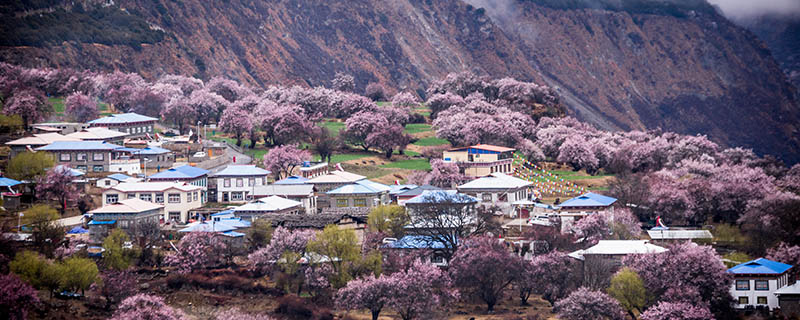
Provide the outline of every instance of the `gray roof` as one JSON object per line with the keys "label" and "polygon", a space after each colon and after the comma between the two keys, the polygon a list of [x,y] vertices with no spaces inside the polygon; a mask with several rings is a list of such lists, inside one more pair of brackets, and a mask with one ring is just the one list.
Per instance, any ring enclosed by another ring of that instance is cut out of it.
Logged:
{"label": "gray roof", "polygon": [[96,150],[109,151],[117,149],[123,147],[118,145],[117,145],[100,141],[57,141],[45,146],[37,148],[36,150],[47,151],[56,151],[79,150]]}
{"label": "gray roof", "polygon": [[120,124],[151,121],[155,121],[158,119],[134,113],[125,113],[123,114],[114,114],[87,122],[92,125],[115,124]]}
{"label": "gray roof", "polygon": [[458,186],[458,189],[503,189],[520,188],[532,185],[532,182],[521,179],[498,172],[496,172],[486,176],[479,178]]}
{"label": "gray roof", "polygon": [[270,196],[274,195],[281,196],[306,196],[314,193],[314,186],[309,184],[272,184],[270,185],[266,185],[256,186],[254,190],[254,196]]}
{"label": "gray roof", "polygon": [[[289,228],[308,228],[321,229],[330,224],[335,224],[346,218],[350,218],[360,223],[366,223],[367,219],[367,214],[362,210],[361,214],[355,210],[337,210],[330,213],[324,213],[311,215],[299,214],[271,214],[264,217],[272,222],[273,226],[281,226]],[[338,209],[351,209],[349,208],[335,208]],[[354,208],[357,209],[370,209],[368,208]],[[348,213],[353,211],[355,214]]]}
{"label": "gray roof", "polygon": [[443,190],[443,189],[430,185],[422,185],[407,191],[397,194],[398,197],[412,197],[417,196],[421,194],[426,190]]}
{"label": "gray roof", "polygon": [[213,175],[214,177],[235,176],[263,176],[272,173],[268,170],[259,168],[254,165],[228,165],[225,169]]}
{"label": "gray roof", "polygon": [[388,186],[375,182],[368,180],[359,180],[354,183],[342,186],[333,190],[327,192],[327,194],[332,195],[364,194],[375,194],[384,192],[388,192],[390,189]]}
{"label": "gray roof", "polygon": [[656,240],[675,240],[698,239],[712,239],[713,237],[709,230],[671,230],[648,230],[647,232],[651,239]]}

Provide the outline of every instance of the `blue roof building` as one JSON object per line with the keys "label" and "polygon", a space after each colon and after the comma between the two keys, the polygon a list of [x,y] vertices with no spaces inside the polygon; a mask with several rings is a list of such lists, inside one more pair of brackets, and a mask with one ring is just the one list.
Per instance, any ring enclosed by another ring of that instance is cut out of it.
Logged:
{"label": "blue roof building", "polygon": [[126,113],[122,114],[114,114],[87,122],[92,127],[106,127],[110,129],[126,133],[132,138],[139,138],[154,134],[153,127],[158,119],[134,113]]}
{"label": "blue roof building", "polygon": [[407,235],[397,240],[384,245],[384,248],[396,250],[422,250],[428,253],[426,257],[423,257],[430,263],[442,267],[446,266],[447,262],[444,258],[440,251],[448,247],[448,245],[429,236],[423,235]]}
{"label": "blue roof building", "polygon": [[152,175],[148,178],[153,181],[189,181],[194,180],[200,178],[206,177],[210,171],[201,168],[195,167],[188,165],[182,165],[184,166],[177,167],[162,171]]}
{"label": "blue roof building", "polygon": [[610,206],[618,200],[615,198],[606,196],[590,192],[570,199],[566,201],[559,205],[560,208],[601,208]]}
{"label": "blue roof building", "polygon": [[115,180],[119,182],[121,182],[131,178],[131,177],[124,174],[118,173],[117,173],[107,176],[107,178]]}
{"label": "blue roof building", "polygon": [[778,299],[774,292],[789,285],[789,270],[794,266],[762,258],[760,258],[737,265],[726,271],[733,276],[734,281],[730,291],[736,302],[734,306],[739,309],[750,307],[765,307],[771,309],[778,307]]}
{"label": "blue roof building", "polygon": [[338,195],[361,194],[373,194],[388,193],[390,190],[389,186],[368,180],[361,180],[354,183],[343,186],[327,192],[328,195]]}
{"label": "blue roof building", "polygon": [[241,203],[253,198],[253,194],[255,189],[268,184],[268,176],[271,172],[253,165],[228,165],[226,168],[212,175],[212,179],[215,180],[217,188],[217,202],[228,203]]}
{"label": "blue roof building", "polygon": [[405,205],[414,205],[437,204],[443,203],[466,204],[475,204],[479,201],[477,198],[464,194],[459,193],[455,190],[425,190],[419,195],[406,201],[405,200]]}
{"label": "blue roof building", "polygon": [[35,149],[38,151],[111,151],[121,148],[123,147],[118,145],[99,141],[56,141],[48,145]]}
{"label": "blue roof building", "polygon": [[310,179],[300,176],[290,176],[288,177],[274,182],[274,184],[279,185],[303,184],[304,184]]}
{"label": "blue roof building", "polygon": [[390,203],[391,199],[389,195],[390,188],[383,184],[364,179],[356,181],[352,183],[344,185],[327,192],[326,195],[330,197],[330,208],[359,207],[373,207]]}
{"label": "blue roof building", "polygon": [[146,116],[135,113],[125,113],[123,114],[112,114],[108,116],[99,118],[88,122],[91,126],[101,126],[113,124],[125,124],[141,122],[157,121],[158,119],[151,117]]}

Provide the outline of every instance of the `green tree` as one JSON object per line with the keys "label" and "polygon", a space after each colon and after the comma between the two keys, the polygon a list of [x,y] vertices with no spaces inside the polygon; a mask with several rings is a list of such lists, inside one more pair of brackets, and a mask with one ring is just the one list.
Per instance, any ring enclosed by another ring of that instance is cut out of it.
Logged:
{"label": "green tree", "polygon": [[6,173],[9,178],[20,180],[34,181],[46,172],[46,169],[54,166],[54,161],[52,156],[45,152],[38,152],[34,153],[26,151],[18,154],[9,161]]}
{"label": "green tree", "polygon": [[266,219],[258,219],[252,222],[251,227],[247,234],[247,240],[252,251],[265,247],[270,243],[273,231],[272,226],[270,221]]}
{"label": "green tree", "polygon": [[65,269],[63,264],[59,263],[48,263],[43,266],[41,274],[40,283],[42,288],[48,289],[49,295],[52,298],[54,291],[60,287],[64,277]]}
{"label": "green tree", "polygon": [[636,272],[628,268],[623,268],[611,279],[609,288],[606,290],[608,294],[616,299],[620,304],[630,315],[633,319],[637,319],[634,310],[641,314],[647,302],[647,294],[642,280]]}
{"label": "green tree", "polygon": [[43,271],[48,261],[36,253],[31,251],[23,251],[16,254],[15,258],[10,262],[9,267],[12,272],[36,288],[40,288],[41,284],[40,279]]}
{"label": "green tree", "polygon": [[58,246],[65,236],[64,228],[57,222],[59,215],[56,210],[49,206],[40,204],[32,207],[24,212],[24,223],[32,229],[32,233],[33,243],[36,248],[47,257],[52,257],[52,253]]}
{"label": "green tree", "polygon": [[404,231],[403,227],[407,224],[409,218],[404,207],[396,205],[382,205],[371,210],[368,216],[368,224],[370,231],[376,232],[375,231],[390,235],[394,237],[401,237]]}
{"label": "green tree", "polygon": [[99,272],[96,264],[91,260],[87,258],[70,257],[63,262],[63,276],[61,279],[61,288],[71,291],[76,292],[80,290],[83,295],[86,289],[94,283]]}
{"label": "green tree", "polygon": [[114,229],[109,236],[107,236],[103,243],[103,248],[105,249],[103,262],[106,267],[117,270],[124,270],[128,268],[135,257],[135,252],[131,249],[127,249],[123,248],[125,242],[129,242],[130,239],[126,232],[120,229]]}
{"label": "green tree", "polygon": [[18,115],[4,115],[0,114],[0,134],[11,134],[16,133],[23,130],[23,122],[22,118]]}
{"label": "green tree", "polygon": [[324,229],[316,238],[308,243],[306,251],[324,256],[333,269],[331,283],[335,288],[339,288],[345,285],[351,278],[349,267],[360,260],[360,250],[355,232],[349,229],[341,229],[336,225],[328,225]]}

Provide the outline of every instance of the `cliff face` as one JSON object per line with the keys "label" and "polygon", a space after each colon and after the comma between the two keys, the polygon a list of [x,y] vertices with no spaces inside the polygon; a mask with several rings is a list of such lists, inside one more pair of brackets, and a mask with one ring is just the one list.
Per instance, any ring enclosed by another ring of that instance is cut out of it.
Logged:
{"label": "cliff face", "polygon": [[375,80],[395,89],[409,89],[422,94],[428,83],[451,72],[467,70],[496,77],[512,77],[546,83],[558,88],[573,115],[607,129],[639,129],[660,128],[686,133],[704,133],[721,143],[753,147],[757,152],[777,154],[790,161],[800,160],[800,118],[794,91],[764,45],[751,34],[712,12],[689,12],[685,17],[598,9],[554,9],[529,2],[502,2],[513,10],[481,9],[478,2],[416,0],[280,1],[231,0],[225,1],[121,0],[118,6],[166,32],[162,40],[148,44],[98,44],[75,41],[36,46],[1,46],[0,60],[31,66],[66,66],[104,70],[136,71],[151,79],[168,72],[207,77],[221,75],[256,85],[282,84],[327,85],[338,70],[353,74],[360,88]]}

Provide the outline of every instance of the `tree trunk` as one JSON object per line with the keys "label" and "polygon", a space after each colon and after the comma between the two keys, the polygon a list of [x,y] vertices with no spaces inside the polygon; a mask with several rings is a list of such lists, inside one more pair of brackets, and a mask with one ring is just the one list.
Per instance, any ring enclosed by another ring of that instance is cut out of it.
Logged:
{"label": "tree trunk", "polygon": [[393,150],[387,150],[389,151],[385,151],[385,156],[387,160],[390,160],[392,156],[393,152]]}
{"label": "tree trunk", "polygon": [[381,310],[379,309],[377,310],[371,310],[372,320],[378,320],[379,315]]}
{"label": "tree trunk", "polygon": [[237,140],[237,147],[241,147],[242,139],[241,134],[237,134],[236,136]]}

